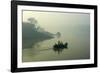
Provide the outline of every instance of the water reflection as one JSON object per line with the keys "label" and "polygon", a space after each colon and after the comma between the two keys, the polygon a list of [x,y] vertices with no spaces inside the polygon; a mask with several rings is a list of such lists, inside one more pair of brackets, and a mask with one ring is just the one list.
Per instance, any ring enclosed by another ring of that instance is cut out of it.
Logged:
{"label": "water reflection", "polygon": [[46,40],[39,38],[41,39],[35,39],[33,40],[29,39],[27,40],[23,39],[22,41],[22,45],[23,49],[34,48],[32,47],[36,46],[40,47],[41,45],[37,43],[40,43],[44,41],[52,39],[53,38],[45,39]]}
{"label": "water reflection", "polygon": [[56,45],[53,46],[53,49],[56,53],[57,51],[59,55],[64,49],[68,49],[68,45],[67,41],[64,45],[61,41],[57,41],[59,42],[54,44]]}
{"label": "water reflection", "polygon": [[[35,53],[36,52],[38,51],[38,53],[41,52],[45,51],[50,50],[52,49],[55,53],[58,52],[56,53],[61,54],[64,49],[68,49],[68,42],[63,43],[62,41],[58,41],[54,44],[55,43],[50,44],[46,44],[46,43],[44,44],[42,43],[46,41],[36,42],[32,41],[34,42],[26,42],[30,44],[25,45],[25,48],[22,49],[29,49],[31,50],[32,47],[34,49],[32,49]],[[43,47],[44,46],[46,47]],[[27,48],[27,47],[28,47],[29,48]]]}

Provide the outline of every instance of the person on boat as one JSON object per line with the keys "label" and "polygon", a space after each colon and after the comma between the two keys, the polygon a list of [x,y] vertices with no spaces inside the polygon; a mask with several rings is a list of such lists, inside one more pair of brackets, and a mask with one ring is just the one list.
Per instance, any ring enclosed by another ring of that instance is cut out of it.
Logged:
{"label": "person on boat", "polygon": [[67,41],[64,45],[61,41],[57,41],[59,42],[52,47],[57,48],[67,48],[68,44]]}

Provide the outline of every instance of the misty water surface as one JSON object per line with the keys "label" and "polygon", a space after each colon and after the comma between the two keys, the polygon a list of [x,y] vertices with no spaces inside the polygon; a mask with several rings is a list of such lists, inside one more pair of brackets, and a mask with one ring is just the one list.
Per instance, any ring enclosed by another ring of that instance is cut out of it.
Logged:
{"label": "misty water surface", "polygon": [[[35,24],[34,21],[30,23],[23,23],[23,40],[22,47],[23,45],[22,52],[22,61],[24,62],[28,62],[43,61],[47,61],[64,60],[74,60],[89,59],[90,57],[90,27],[89,14],[70,14],[59,14],[59,12],[57,16],[56,12],[55,14],[57,17],[56,19],[56,16],[53,20],[54,15],[54,13],[51,13],[51,14],[46,12],[47,13],[39,12],[34,12],[34,10],[32,15],[31,14],[33,12],[27,12],[27,10],[25,14],[23,11],[24,20],[28,17],[30,17],[28,14],[29,13],[30,13],[31,16],[33,15],[35,22]],[[64,48],[64,49],[60,51],[56,51],[54,50],[53,45],[59,41],[62,41],[63,43],[68,42],[68,48]],[[40,18],[43,17],[44,18],[48,16],[48,20],[50,15],[50,22],[48,21],[48,24],[44,22],[40,22],[43,21],[45,20],[43,18],[43,20]],[[61,36],[59,38],[54,35],[58,32],[62,33],[61,34]],[[24,14],[26,15],[27,13],[27,16],[25,18]],[[39,15],[41,15],[41,17],[39,18]],[[75,16],[78,16],[76,19]],[[50,14],[48,15],[47,15],[48,13]],[[61,17],[62,15],[62,18],[59,18]],[[38,25],[39,22],[39,26],[36,25]],[[75,18],[70,18],[73,17]],[[65,20],[60,20],[63,19]],[[34,24],[34,26],[32,25]],[[38,29],[36,28],[38,27]],[[54,20],[55,19],[55,22]],[[59,16],[60,15],[60,17]]]}

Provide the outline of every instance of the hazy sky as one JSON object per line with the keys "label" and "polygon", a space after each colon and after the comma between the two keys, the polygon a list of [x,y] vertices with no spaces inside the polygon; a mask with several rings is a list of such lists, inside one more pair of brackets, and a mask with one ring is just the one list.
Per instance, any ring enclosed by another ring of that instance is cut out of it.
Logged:
{"label": "hazy sky", "polygon": [[67,13],[61,12],[47,12],[33,11],[23,11],[23,22],[27,22],[27,19],[33,17],[31,18],[35,18],[37,21],[38,22],[37,25],[43,28],[47,31],[54,33],[60,31],[64,31],[67,30],[65,31],[69,30],[68,31],[77,27],[77,28],[83,26],[83,28],[84,28],[90,25],[90,14],[82,13],[69,13],[65,12]]}

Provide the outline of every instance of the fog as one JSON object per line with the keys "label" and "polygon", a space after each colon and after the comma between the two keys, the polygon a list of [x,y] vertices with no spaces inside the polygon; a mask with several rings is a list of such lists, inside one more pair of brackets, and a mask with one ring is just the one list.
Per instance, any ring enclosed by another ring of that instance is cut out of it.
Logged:
{"label": "fog", "polygon": [[[23,42],[23,51],[22,58],[23,62],[41,61],[62,60],[68,60],[85,59],[89,59],[90,57],[90,14],[86,13],[75,13],[55,12],[51,12],[33,11],[23,11],[23,22],[22,26],[23,36],[22,34]],[[54,43],[58,43],[58,41],[62,42],[62,44],[66,43],[67,41],[68,45],[66,50],[66,48],[62,49],[55,49],[52,47],[56,44]]]}

